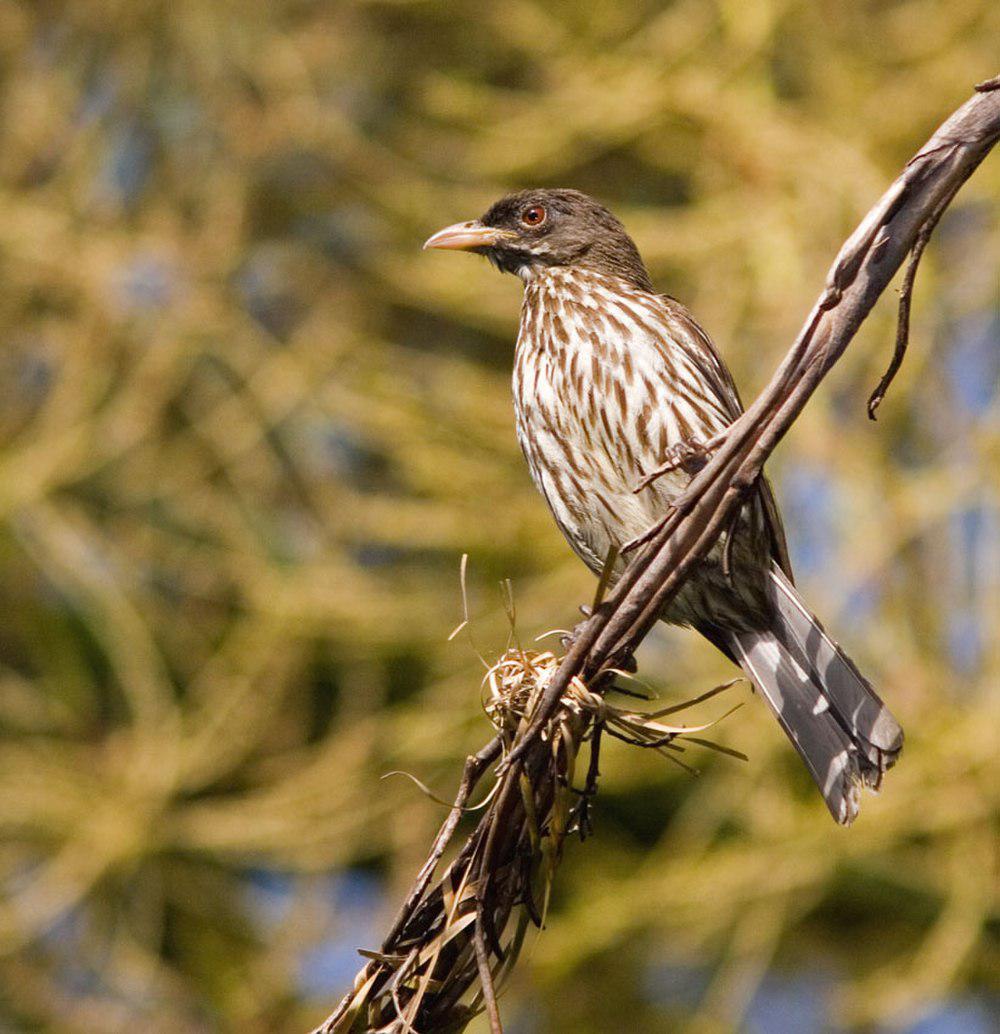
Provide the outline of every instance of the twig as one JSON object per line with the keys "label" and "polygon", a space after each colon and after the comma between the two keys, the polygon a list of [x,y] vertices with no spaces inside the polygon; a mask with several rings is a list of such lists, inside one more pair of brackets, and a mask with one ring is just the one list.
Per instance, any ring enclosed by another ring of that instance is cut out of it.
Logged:
{"label": "twig", "polygon": [[876,413],[904,360],[909,340],[910,316],[913,289],[920,261],[937,223],[962,184],[958,183],[942,201],[938,208],[921,228],[910,254],[900,290],[897,318],[897,331],[894,350],[890,363],[868,401],[867,409],[869,418],[874,422],[877,418]]}
{"label": "twig", "polygon": [[486,769],[501,753],[501,738],[497,736],[478,752],[467,758],[460,786],[449,814],[440,829],[427,859],[421,869],[385,940],[386,946],[395,940],[413,909],[424,893],[441,858],[454,833],[469,797]]}
{"label": "twig", "polygon": [[577,811],[577,823],[581,842],[592,833],[592,823],[590,817],[592,802],[597,792],[600,774],[600,751],[605,724],[604,720],[599,717],[593,723],[590,740],[590,755],[586,779]]}
{"label": "twig", "polygon": [[489,960],[481,913],[475,923],[474,947],[483,997],[486,1008],[492,1034],[503,1034]]}

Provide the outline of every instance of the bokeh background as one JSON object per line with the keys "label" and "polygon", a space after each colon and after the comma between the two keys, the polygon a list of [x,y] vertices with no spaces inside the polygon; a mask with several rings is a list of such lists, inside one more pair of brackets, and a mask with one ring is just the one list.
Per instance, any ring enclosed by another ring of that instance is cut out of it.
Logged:
{"label": "bokeh background", "polygon": [[[695,309],[752,397],[790,343],[843,239],[934,126],[997,68],[1000,8],[994,0],[597,2],[312,2],[308,0],[0,0],[0,1029],[5,1031],[300,1032],[324,1017],[386,925],[443,814],[407,780],[379,777],[404,768],[447,796],[466,753],[488,739],[476,649],[447,635],[460,618],[459,559],[467,551],[473,639],[487,658],[507,644],[499,580],[512,578],[523,639],[569,623],[594,589],[533,490],[513,436],[508,383],[520,287],[475,258],[419,252],[433,229],[477,214],[509,187],[571,185],[602,197],[630,227],[658,285]],[[502,1004],[512,1033],[906,1031],[917,1034],[983,1034],[997,1029],[1000,616],[1000,160],[994,155],[963,191],[935,236],[918,283],[911,354],[875,425],[863,408],[892,348],[894,305],[888,295],[771,463],[803,591],[880,686],[908,731],[903,759],[850,832],[836,828],[776,725],[753,699],[716,731],[751,762],[691,754],[699,779],[619,743],[607,749],[594,840],[569,848],[546,932],[532,940]],[[643,648],[641,673],[667,701],[690,697],[733,673],[698,637],[666,630]]]}

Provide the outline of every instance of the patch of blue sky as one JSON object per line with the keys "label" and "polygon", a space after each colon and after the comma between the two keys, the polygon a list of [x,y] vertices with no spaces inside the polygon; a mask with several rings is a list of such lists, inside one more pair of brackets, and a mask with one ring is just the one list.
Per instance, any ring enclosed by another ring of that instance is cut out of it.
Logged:
{"label": "patch of blue sky", "polygon": [[378,921],[384,910],[384,888],[380,879],[368,872],[354,869],[340,874],[331,890],[335,901],[336,934],[306,952],[301,960],[299,978],[302,993],[307,996],[330,998],[349,986],[363,960],[356,950],[360,947],[378,948],[382,933]]}
{"label": "patch of blue sky", "polygon": [[[297,979],[301,993],[306,997],[328,999],[336,996],[349,986],[363,960],[356,950],[360,947],[377,948],[381,938],[380,920],[384,921],[385,893],[381,878],[366,870],[348,869],[325,877],[328,899],[331,906],[332,927],[329,935],[303,951],[297,961]],[[247,898],[252,916],[265,931],[279,925],[288,918],[299,887],[299,876],[270,870],[254,870],[246,875]]]}
{"label": "patch of blue sky", "polygon": [[942,359],[953,397],[960,411],[974,418],[982,416],[994,403],[1000,390],[1000,311],[978,313],[961,318],[954,324],[947,347],[943,351]]}
{"label": "patch of blue sky", "polygon": [[837,521],[838,491],[833,477],[816,464],[800,461],[787,464],[783,472],[780,495],[788,536],[793,569],[804,578],[832,575],[840,534]]}
{"label": "patch of blue sky", "polygon": [[93,186],[93,196],[98,203],[115,207],[128,207],[134,205],[143,193],[153,168],[155,147],[152,132],[140,119],[130,118],[117,122],[109,133],[107,146]]}
{"label": "patch of blue sky", "polygon": [[164,309],[175,299],[179,285],[177,271],[169,261],[154,253],[147,252],[133,255],[116,270],[113,287],[113,300],[118,308],[125,313],[137,313],[145,311],[158,311]]}
{"label": "patch of blue sky", "polygon": [[995,1034],[1000,1028],[1000,998],[983,996],[967,996],[943,1004],[936,1008],[906,1030],[904,1034]]}

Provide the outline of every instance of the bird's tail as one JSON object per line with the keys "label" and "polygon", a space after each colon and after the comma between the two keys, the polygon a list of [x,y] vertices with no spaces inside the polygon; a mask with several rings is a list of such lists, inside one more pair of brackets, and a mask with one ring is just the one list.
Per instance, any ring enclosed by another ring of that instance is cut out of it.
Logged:
{"label": "bird's tail", "polygon": [[884,772],[893,765],[902,748],[904,732],[874,690],[813,615],[783,572],[774,564],[769,585],[774,620],[764,631],[729,632],[727,644],[739,664],[754,682],[807,765],[834,818],[841,824],[851,824],[859,810],[860,787],[878,790]]}

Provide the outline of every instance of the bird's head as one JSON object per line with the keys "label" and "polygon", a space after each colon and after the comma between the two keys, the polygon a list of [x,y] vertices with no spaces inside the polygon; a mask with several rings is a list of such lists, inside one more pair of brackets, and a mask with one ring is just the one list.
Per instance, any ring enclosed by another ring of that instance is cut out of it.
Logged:
{"label": "bird's head", "polygon": [[527,282],[547,267],[576,267],[616,277],[639,289],[651,291],[652,285],[637,248],[620,221],[602,205],[587,195],[573,189],[530,189],[508,195],[499,200],[479,219],[453,224],[435,234],[425,242],[424,248],[472,251],[486,256],[501,271],[516,273]]}

